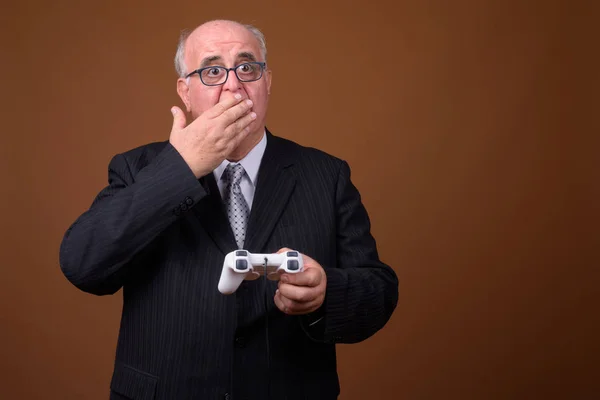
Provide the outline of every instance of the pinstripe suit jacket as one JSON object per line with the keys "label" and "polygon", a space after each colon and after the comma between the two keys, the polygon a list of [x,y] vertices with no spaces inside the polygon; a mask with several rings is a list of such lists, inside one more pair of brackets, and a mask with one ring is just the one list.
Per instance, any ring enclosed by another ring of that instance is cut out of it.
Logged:
{"label": "pinstripe suit jacket", "polygon": [[[78,289],[98,295],[112,294],[123,288],[123,308],[110,394],[111,399],[159,400],[204,399],[259,400],[336,399],[340,391],[336,367],[336,343],[359,342],[371,336],[386,324],[397,304],[399,283],[393,270],[379,260],[376,243],[370,232],[370,222],[357,190],[351,182],[347,163],[318,150],[304,147],[267,132],[267,145],[259,171],[254,202],[249,220],[245,249],[257,253],[272,253],[283,247],[293,248],[312,257],[323,266],[327,276],[327,289],[325,303],[317,313],[301,317],[285,315],[276,308],[273,299],[277,284],[261,280],[244,282],[233,295],[222,295],[217,289],[225,254],[237,248],[213,174],[197,179],[177,151],[167,142],[149,144],[115,156],[109,164],[109,182],[86,211],[67,229],[60,248],[60,266],[65,275]],[[322,316],[321,320],[312,326],[311,321]]]}

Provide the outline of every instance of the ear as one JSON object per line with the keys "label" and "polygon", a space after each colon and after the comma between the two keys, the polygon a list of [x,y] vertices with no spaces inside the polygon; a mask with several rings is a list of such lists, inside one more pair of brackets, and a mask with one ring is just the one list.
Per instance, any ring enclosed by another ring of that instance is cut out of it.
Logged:
{"label": "ear", "polygon": [[190,89],[188,84],[184,78],[179,78],[177,81],[177,92],[179,96],[184,104],[188,113],[191,111],[191,104],[189,91]]}
{"label": "ear", "polygon": [[271,68],[266,71],[266,75],[265,77],[267,81],[267,89],[269,95],[271,91],[272,73]]}

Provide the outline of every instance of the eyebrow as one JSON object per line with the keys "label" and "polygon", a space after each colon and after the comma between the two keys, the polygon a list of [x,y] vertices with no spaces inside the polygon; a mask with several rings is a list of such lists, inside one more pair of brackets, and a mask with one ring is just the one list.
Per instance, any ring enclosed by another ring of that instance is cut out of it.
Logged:
{"label": "eyebrow", "polygon": [[250,61],[256,61],[256,58],[253,53],[249,52],[240,52],[242,53],[238,53],[237,58],[240,59],[246,59]]}
{"label": "eyebrow", "polygon": [[211,56],[203,59],[200,66],[202,68],[207,66],[213,63],[222,59],[220,56]]}
{"label": "eyebrow", "polygon": [[[216,62],[217,61],[221,61],[223,57],[217,55],[213,56],[205,57],[202,61],[200,67],[201,68],[208,66]],[[244,59],[250,61],[256,61],[256,58],[254,54],[250,52],[242,52],[237,54],[237,59]]]}

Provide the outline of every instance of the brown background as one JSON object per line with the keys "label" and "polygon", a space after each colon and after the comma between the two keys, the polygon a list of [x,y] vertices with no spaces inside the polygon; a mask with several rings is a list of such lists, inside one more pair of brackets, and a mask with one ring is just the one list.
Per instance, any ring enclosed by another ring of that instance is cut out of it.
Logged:
{"label": "brown background", "polygon": [[598,19],[591,1],[361,1],[327,2],[304,0],[293,6],[281,2],[217,1],[136,2],[132,1],[28,1],[3,3],[1,15],[2,159],[2,287],[1,371],[0,399],[107,399],[120,314],[121,294],[99,298],[79,292],[62,277],[57,261],[59,244],[65,230],[106,183],[107,163],[112,155],[149,141],[167,139],[171,124],[170,106],[178,103],[172,61],[179,31],[213,18],[229,18],[255,24],[265,31],[274,82],[267,126],[276,134],[322,149],[351,162],[354,180],[371,215],[382,258],[393,266],[400,278],[400,305],[387,327],[362,344],[338,346],[342,399],[588,399],[600,395],[598,308],[599,226],[599,140]]}

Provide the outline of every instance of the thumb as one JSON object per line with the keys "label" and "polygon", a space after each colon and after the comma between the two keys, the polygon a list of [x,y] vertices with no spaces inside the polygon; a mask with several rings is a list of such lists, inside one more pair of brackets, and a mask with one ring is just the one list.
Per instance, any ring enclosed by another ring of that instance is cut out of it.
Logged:
{"label": "thumb", "polygon": [[184,129],[186,126],[186,119],[185,115],[179,107],[175,106],[171,107],[171,111],[173,115],[173,122],[172,131],[176,131]]}

